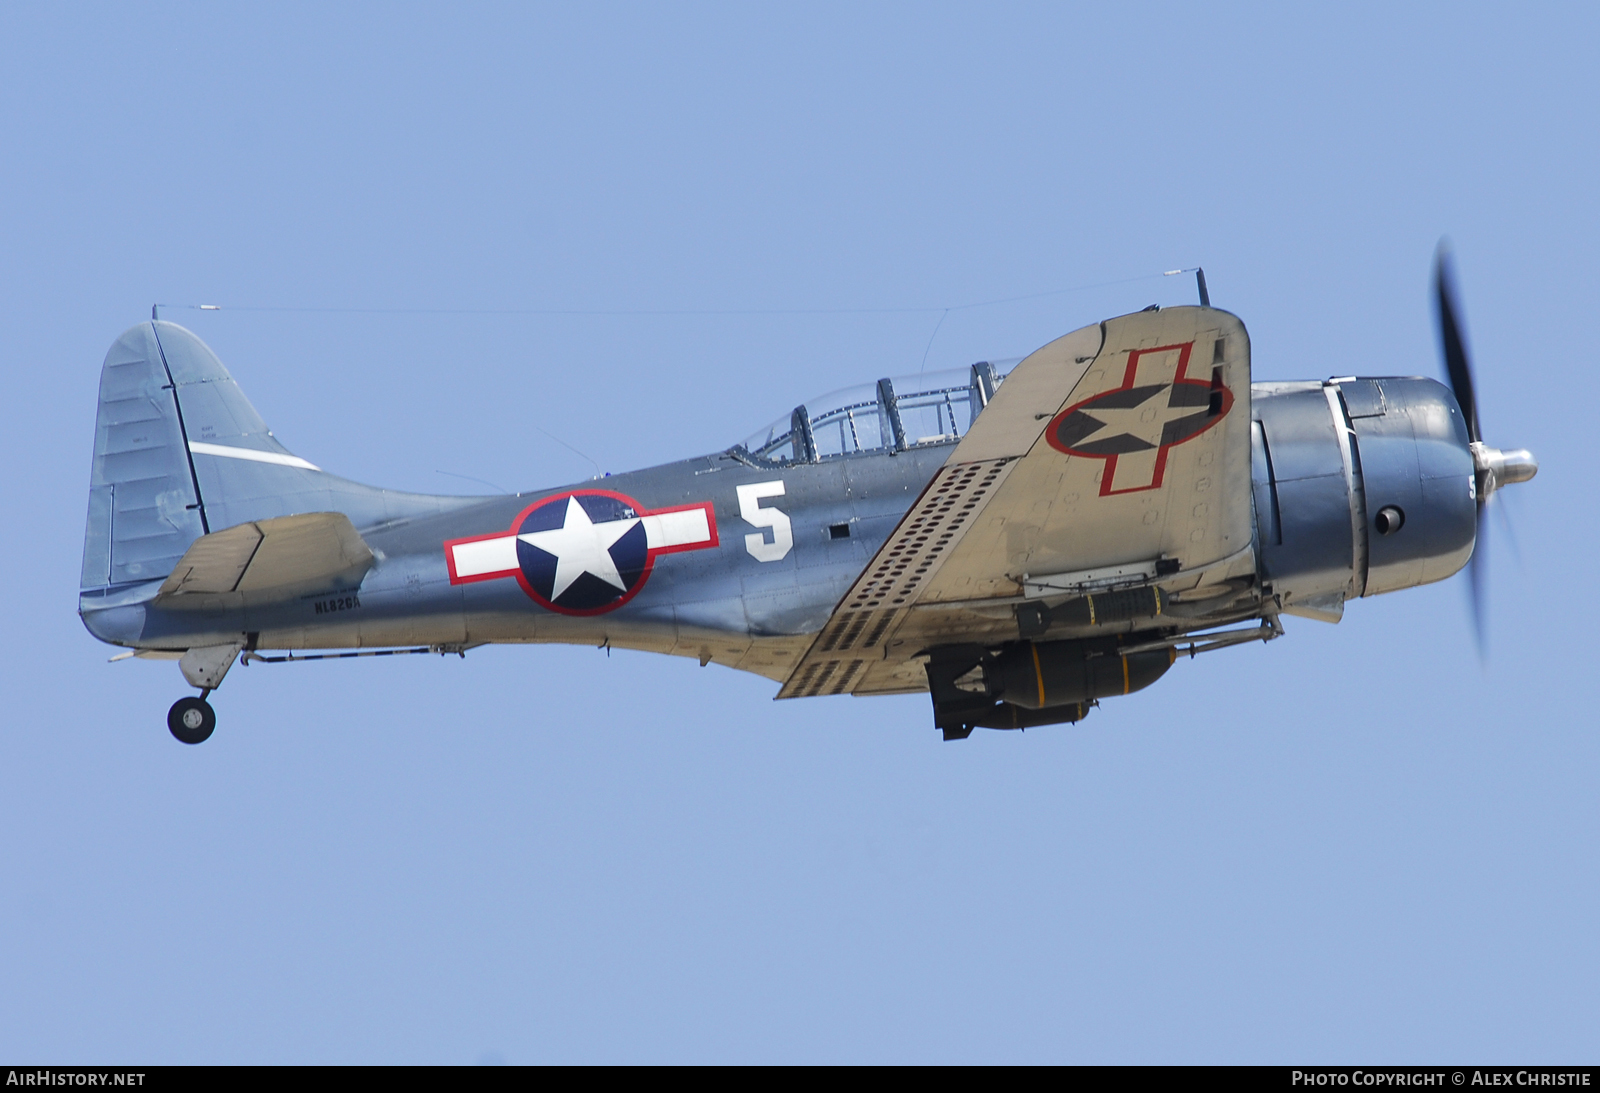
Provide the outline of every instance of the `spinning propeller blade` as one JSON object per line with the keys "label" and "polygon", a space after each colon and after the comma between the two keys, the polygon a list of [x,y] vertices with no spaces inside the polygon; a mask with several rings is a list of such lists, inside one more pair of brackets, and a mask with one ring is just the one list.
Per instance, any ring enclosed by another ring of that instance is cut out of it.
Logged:
{"label": "spinning propeller blade", "polygon": [[1452,256],[1447,243],[1442,239],[1435,256],[1434,285],[1441,349],[1449,382],[1466,424],[1476,476],[1476,540],[1469,566],[1470,593],[1475,636],[1480,658],[1486,658],[1487,504],[1498,487],[1531,479],[1538,471],[1538,463],[1527,450],[1502,451],[1483,444],[1477,408],[1477,401],[1458,301]]}
{"label": "spinning propeller blade", "polygon": [[1476,443],[1482,440],[1476,408],[1477,404],[1468,355],[1459,317],[1452,255],[1446,242],[1441,241],[1437,250],[1434,277],[1438,320],[1442,351],[1449,382],[1466,422],[1470,441]]}

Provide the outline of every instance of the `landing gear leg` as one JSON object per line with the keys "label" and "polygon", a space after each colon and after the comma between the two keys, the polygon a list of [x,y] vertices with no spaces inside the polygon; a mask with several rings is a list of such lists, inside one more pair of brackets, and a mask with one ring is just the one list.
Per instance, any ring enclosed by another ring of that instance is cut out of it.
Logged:
{"label": "landing gear leg", "polygon": [[206,698],[222,681],[235,659],[246,646],[254,644],[254,634],[241,634],[235,641],[225,644],[189,648],[180,658],[180,668],[186,680],[201,691],[199,697],[185,697],[173,704],[168,715],[168,726],[174,737],[185,744],[199,744],[210,737],[215,728],[216,716]]}
{"label": "landing gear leg", "polygon": [[212,735],[216,724],[215,711],[205,699],[211,689],[205,689],[200,697],[183,697],[173,704],[169,711],[167,722],[172,735],[183,744],[193,745],[202,743]]}

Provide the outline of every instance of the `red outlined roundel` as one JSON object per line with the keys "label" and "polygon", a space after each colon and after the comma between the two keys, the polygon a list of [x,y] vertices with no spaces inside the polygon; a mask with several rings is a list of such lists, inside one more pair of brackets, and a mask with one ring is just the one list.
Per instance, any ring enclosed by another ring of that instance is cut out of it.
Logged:
{"label": "red outlined roundel", "polygon": [[713,548],[720,544],[711,503],[648,511],[630,497],[610,490],[579,489],[546,496],[522,509],[507,531],[446,541],[443,546],[452,585],[514,577],[525,593],[539,605],[563,615],[590,616],[610,612],[628,602],[645,586],[658,554]]}
{"label": "red outlined roundel", "polygon": [[1099,495],[1108,496],[1161,488],[1170,449],[1195,438],[1221,421],[1233,407],[1234,395],[1223,382],[1220,367],[1214,369],[1210,380],[1189,378],[1187,372],[1194,342],[1131,351],[1122,385],[1069,406],[1052,419],[1044,434],[1050,446],[1065,454],[1106,460]]}

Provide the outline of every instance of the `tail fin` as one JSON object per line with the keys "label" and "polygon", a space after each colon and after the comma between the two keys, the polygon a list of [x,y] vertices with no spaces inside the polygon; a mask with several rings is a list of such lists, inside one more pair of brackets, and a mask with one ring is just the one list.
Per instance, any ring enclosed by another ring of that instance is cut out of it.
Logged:
{"label": "tail fin", "polygon": [[405,516],[444,511],[475,499],[418,495],[364,486],[327,473],[289,452],[273,435],[216,356],[196,335],[174,323],[143,322],[124,333],[109,350],[102,371],[81,585],[85,591],[165,579],[196,538],[250,521],[309,512],[343,512],[358,529]]}
{"label": "tail fin", "polygon": [[165,366],[153,323],[142,323],[123,334],[109,350],[102,371],[81,586],[85,589],[150,580],[168,574],[191,542],[206,531],[172,377]]}

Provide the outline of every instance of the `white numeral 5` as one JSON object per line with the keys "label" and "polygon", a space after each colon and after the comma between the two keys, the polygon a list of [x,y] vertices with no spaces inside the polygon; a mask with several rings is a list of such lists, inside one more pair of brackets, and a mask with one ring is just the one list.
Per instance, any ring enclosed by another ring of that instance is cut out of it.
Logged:
{"label": "white numeral 5", "polygon": [[781,496],[785,494],[785,483],[780,480],[736,486],[741,518],[751,525],[760,528],[772,528],[772,542],[767,542],[761,532],[745,535],[745,547],[751,556],[762,562],[778,561],[787,556],[794,544],[791,521],[788,515],[777,509],[760,507],[759,500],[765,497]]}

